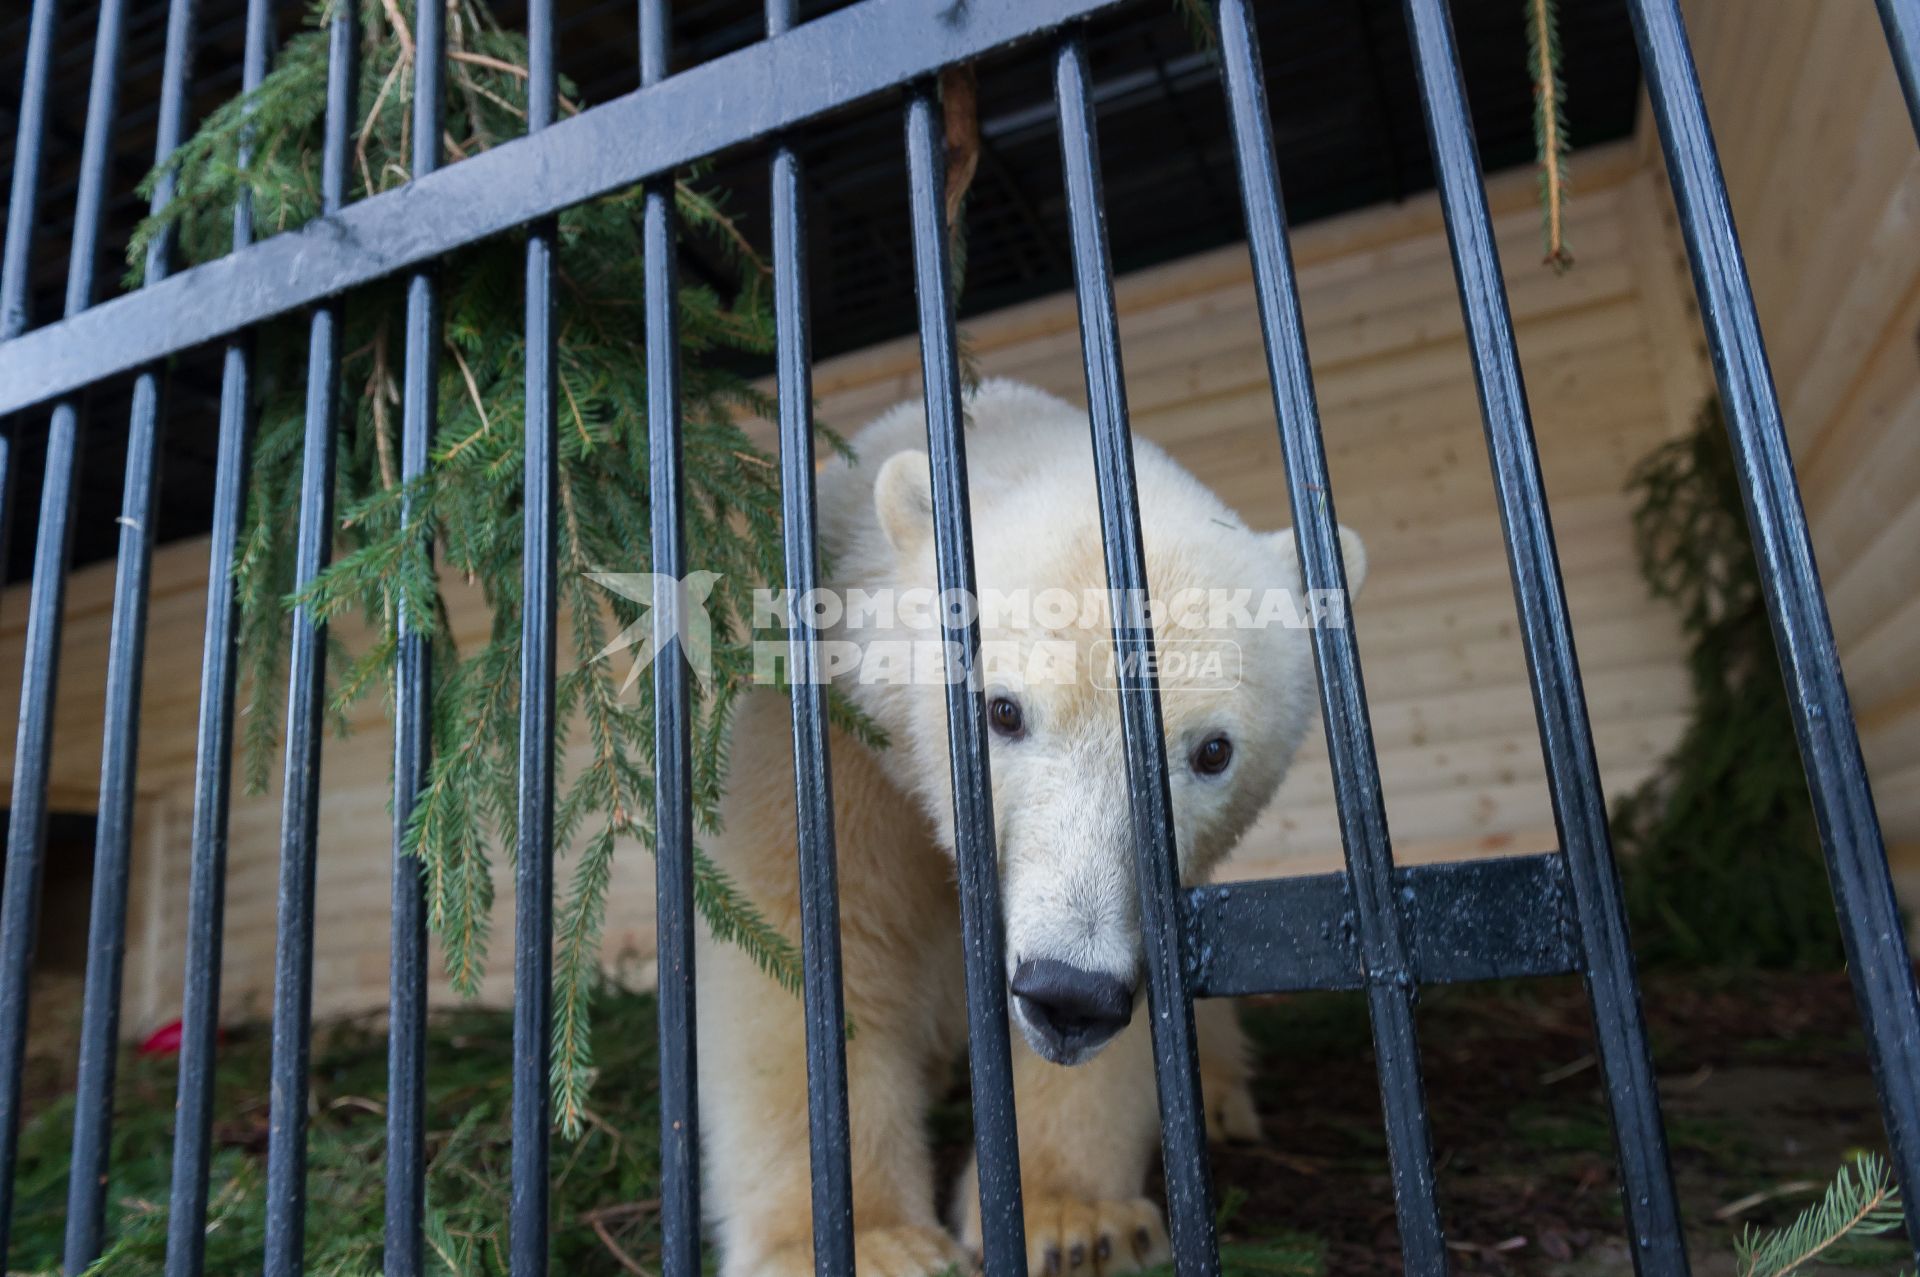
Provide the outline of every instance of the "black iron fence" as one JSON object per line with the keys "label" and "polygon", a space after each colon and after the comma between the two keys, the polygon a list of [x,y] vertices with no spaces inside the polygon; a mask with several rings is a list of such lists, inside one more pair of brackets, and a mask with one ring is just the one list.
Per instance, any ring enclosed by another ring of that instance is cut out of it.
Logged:
{"label": "black iron fence", "polygon": [[[437,383],[436,258],[488,236],[525,232],[527,369],[524,638],[515,977],[511,1267],[521,1277],[547,1271],[552,840],[555,730],[555,214],[572,204],[643,183],[655,572],[685,575],[671,182],[674,171],[721,150],[757,140],[771,143],[780,435],[788,585],[804,594],[816,580],[806,261],[800,163],[788,131],[863,98],[903,90],[940,588],[974,587],[940,135],[930,78],[942,68],[1030,38],[1056,42],[1055,87],[1109,582],[1122,599],[1145,599],[1145,577],[1086,61],[1075,25],[1120,0],[873,0],[802,25],[792,0],[767,0],[767,39],[712,62],[668,75],[666,0],[639,0],[642,88],[564,122],[555,122],[552,0],[530,4],[529,137],[441,170],[438,140],[444,7],[420,12],[409,186],[347,205],[348,136],[357,56],[351,5],[331,19],[322,217],[255,244],[248,207],[234,211],[235,251],[176,275],[162,243],[139,292],[91,306],[126,0],[101,0],[64,320],[26,332],[26,300],[57,0],[34,0],[0,294],[0,414],[48,420],[0,930],[0,1255],[10,1214],[78,432],[78,398],[91,384],[136,373],[108,675],[107,713],[65,1262],[78,1273],[101,1252],[164,360],[207,342],[226,343],[199,736],[168,1273],[191,1277],[203,1270],[234,690],[235,602],[230,575],[247,480],[252,328],[305,309],[310,328],[298,578],[314,576],[329,554],[342,295],[367,281],[408,274],[402,467],[409,478],[427,466]],[[1641,1274],[1684,1274],[1688,1267],[1562,580],[1445,0],[1404,0],[1485,425],[1559,838],[1558,850],[1488,862],[1396,869],[1352,630],[1314,630],[1321,699],[1347,861],[1347,872],[1304,879],[1183,890],[1176,873],[1160,712],[1149,661],[1119,662],[1172,1235],[1181,1274],[1218,1270],[1190,999],[1309,988],[1365,989],[1375,1042],[1406,1271],[1447,1271],[1413,1017],[1419,984],[1577,972],[1587,981],[1613,1121],[1626,1219]],[[1630,8],[1727,418],[1912,1236],[1920,1240],[1920,1004],[1738,241],[1676,0],[1631,0]],[[1345,585],[1249,0],[1218,0],[1221,62],[1300,560],[1308,590]],[[686,664],[673,656],[680,601],[668,587],[655,600],[663,1270],[678,1277],[700,1272],[689,726]],[[296,616],[289,707],[273,1025],[266,1274],[299,1273],[304,1233],[306,1099],[325,625]],[[983,698],[976,679],[948,683],[952,769],[965,938],[973,1097],[987,1272],[1006,1277],[1026,1271]],[[837,905],[824,701],[816,681],[794,678],[795,734],[817,1270],[850,1274],[854,1263]],[[426,926],[416,865],[395,853],[385,1269],[391,1277],[423,1270]],[[395,848],[426,773],[428,645],[410,634],[397,655]],[[170,0],[156,158],[183,140],[194,0]],[[1920,128],[1920,0],[1878,0],[1916,128]],[[269,4],[248,0],[244,84],[257,85],[268,63]],[[970,674],[978,637],[971,623],[949,631],[951,673]],[[1150,651],[1144,615],[1117,616],[1114,642],[1122,652]],[[816,666],[813,633],[795,631],[796,671]]]}

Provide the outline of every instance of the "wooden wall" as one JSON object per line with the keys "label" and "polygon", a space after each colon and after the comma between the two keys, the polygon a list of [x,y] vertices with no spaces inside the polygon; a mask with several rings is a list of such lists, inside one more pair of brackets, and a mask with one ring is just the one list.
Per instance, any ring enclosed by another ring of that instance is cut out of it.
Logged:
{"label": "wooden wall", "polygon": [[[1550,849],[1555,840],[1476,397],[1447,247],[1434,201],[1425,199],[1305,228],[1294,245],[1338,513],[1367,540],[1370,569],[1355,612],[1396,851],[1403,862]],[[1623,486],[1630,464],[1689,419],[1707,385],[1697,356],[1665,335],[1689,322],[1655,186],[1624,147],[1583,155],[1569,233],[1580,264],[1564,277],[1543,268],[1530,175],[1503,177],[1491,184],[1497,226],[1606,780],[1616,792],[1637,783],[1670,745],[1685,713],[1686,686],[1673,619],[1648,599],[1633,564]],[[1133,426],[1161,443],[1257,526],[1283,527],[1288,519],[1279,447],[1245,250],[1237,246],[1123,280],[1117,291]],[[1236,877],[1336,869],[1341,853],[1323,741],[1316,731],[1277,801],[1234,859]],[[1085,401],[1073,299],[1059,296],[965,326],[983,372],[1027,379],[1078,402]],[[916,349],[904,341],[824,367],[815,380],[825,416],[851,424],[919,390]]]}
{"label": "wooden wall", "polygon": [[1873,4],[1822,0],[1685,0],[1708,103],[1754,287],[1880,815],[1900,885],[1909,903],[1920,898],[1920,155]]}
{"label": "wooden wall", "polygon": [[[1554,837],[1477,405],[1438,205],[1430,197],[1305,228],[1295,246],[1339,514],[1368,540],[1371,569],[1356,618],[1397,853],[1408,862],[1550,848]],[[1562,277],[1542,268],[1530,174],[1496,178],[1491,191],[1606,783],[1616,793],[1640,781],[1676,737],[1687,701],[1674,619],[1647,597],[1633,565],[1623,484],[1632,462],[1687,421],[1705,389],[1661,194],[1631,144],[1582,155],[1569,235],[1580,265]],[[1239,246],[1124,278],[1118,290],[1134,427],[1164,444],[1259,527],[1286,523],[1282,472],[1246,254]],[[140,823],[129,953],[127,1030],[138,1033],[178,1014],[206,546],[194,540],[156,554],[140,777]],[[390,733],[377,700],[359,711],[355,739],[326,748],[318,885],[316,1008],[323,1014],[383,1006],[386,994]],[[273,794],[237,800],[232,814],[225,990],[230,1016],[263,1012],[271,985],[279,810]],[[97,778],[110,564],[76,573],[70,590],[54,765],[56,809],[91,810]],[[1274,807],[1247,840],[1234,869],[1243,876],[1336,868],[1340,853],[1324,751],[1317,731]],[[982,368],[1084,400],[1073,301],[1059,295],[966,324]],[[827,363],[816,376],[824,418],[850,429],[918,389],[916,349],[906,340]],[[608,958],[644,981],[652,946],[651,861],[631,846],[618,864]],[[511,882],[502,874],[488,998],[508,996]],[[18,669],[26,602],[17,590],[0,607],[0,669]],[[486,618],[464,594],[454,600],[455,629],[480,633]],[[0,721],[11,721],[18,689],[0,684]],[[0,748],[0,775],[10,775],[10,737]]]}

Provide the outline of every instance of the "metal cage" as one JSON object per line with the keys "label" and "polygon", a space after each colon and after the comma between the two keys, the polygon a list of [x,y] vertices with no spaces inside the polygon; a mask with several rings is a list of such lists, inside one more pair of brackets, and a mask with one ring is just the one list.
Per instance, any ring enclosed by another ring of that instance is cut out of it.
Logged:
{"label": "metal cage", "polygon": [[[553,0],[532,0],[528,138],[441,168],[437,115],[444,13],[428,5],[419,16],[414,182],[351,205],[345,199],[356,37],[349,6],[333,18],[323,161],[324,216],[299,231],[255,241],[248,207],[234,209],[234,252],[172,273],[165,248],[153,252],[141,291],[91,306],[126,0],[101,0],[64,319],[26,329],[27,266],[37,203],[57,0],[34,0],[0,295],[0,414],[48,422],[0,931],[0,1255],[10,1214],[81,395],[106,377],[135,373],[107,688],[107,721],[65,1262],[78,1273],[101,1252],[157,439],[160,371],[170,357],[205,342],[225,345],[194,815],[187,966],[167,1272],[192,1277],[203,1270],[237,616],[229,574],[247,481],[251,328],[303,311],[311,328],[298,572],[306,580],[327,562],[339,361],[340,307],[348,290],[381,277],[409,277],[402,459],[408,477],[427,466],[435,411],[436,258],[502,233],[525,235],[527,352],[521,781],[515,962],[511,1267],[521,1277],[546,1273],[555,685],[555,213],[618,188],[644,184],[654,572],[685,574],[670,176],[704,156],[763,140],[771,149],[785,584],[804,594],[816,581],[807,265],[799,158],[788,138],[824,113],[898,91],[903,113],[941,590],[973,588],[955,329],[932,76],[1019,40],[1049,40],[1109,582],[1121,599],[1144,599],[1145,579],[1088,72],[1076,25],[1121,0],[874,0],[798,23],[794,0],[767,0],[765,40],[668,75],[666,0],[640,0],[640,89],[564,121],[556,121]],[[1121,661],[1121,687],[1170,1216],[1178,1272],[1218,1272],[1191,999],[1297,989],[1365,989],[1373,1030],[1406,1271],[1447,1272],[1414,1024],[1419,984],[1578,972],[1586,980],[1638,1272],[1683,1275],[1688,1268],[1567,604],[1445,0],[1404,0],[1456,277],[1466,321],[1560,847],[1492,862],[1396,868],[1390,846],[1354,633],[1315,630],[1314,647],[1347,867],[1343,874],[1183,890],[1175,869],[1166,762],[1151,661]],[[1920,1003],[1733,220],[1677,0],[1630,0],[1631,14],[1738,463],[1749,520],[1912,1236],[1920,1240]],[[951,629],[948,703],[986,1268],[995,1277],[1026,1272],[982,691],[971,622]],[[1345,581],[1249,0],[1217,0],[1222,70],[1289,496],[1308,589],[1341,588]],[[272,1058],[267,1275],[301,1271],[324,625],[303,612],[293,622]],[[664,587],[655,606],[664,1271],[694,1277],[700,1271],[688,680],[675,654],[676,595]],[[854,1263],[834,856],[824,702],[814,681],[794,679],[817,1271],[849,1274]],[[420,885],[411,861],[394,857],[385,1271],[392,1277],[421,1271],[426,932]],[[397,657],[396,847],[429,759],[427,647],[405,641]],[[170,0],[156,153],[163,160],[183,139],[194,0]],[[1920,0],[1878,0],[1902,84],[1920,128]],[[261,81],[269,58],[269,4],[248,0],[244,85]],[[1144,613],[1116,616],[1121,653],[1151,654]],[[796,670],[813,667],[814,635],[796,630]]]}

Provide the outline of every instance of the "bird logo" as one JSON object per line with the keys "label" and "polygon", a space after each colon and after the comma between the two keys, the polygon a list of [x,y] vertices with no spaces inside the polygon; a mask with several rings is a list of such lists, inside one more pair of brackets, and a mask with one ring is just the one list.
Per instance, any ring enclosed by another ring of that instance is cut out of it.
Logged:
{"label": "bird logo", "polygon": [[620,690],[624,696],[660,653],[663,644],[673,643],[684,656],[704,694],[711,694],[713,679],[712,623],[705,603],[724,574],[699,570],[680,578],[654,573],[587,572],[588,579],[615,594],[641,605],[639,616],[608,643],[594,658],[602,661],[623,650],[632,650],[635,656]]}

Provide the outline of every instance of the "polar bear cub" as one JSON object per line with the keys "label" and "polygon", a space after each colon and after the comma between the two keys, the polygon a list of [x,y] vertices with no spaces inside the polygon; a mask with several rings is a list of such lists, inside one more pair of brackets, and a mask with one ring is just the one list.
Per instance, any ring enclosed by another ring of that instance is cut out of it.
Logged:
{"label": "polar bear cub", "polygon": [[[1159,1135],[1150,1036],[1141,1001],[1143,955],[1121,720],[1113,689],[1110,618],[1088,421],[1083,411],[1027,386],[990,380],[970,396],[966,446],[986,688],[995,840],[999,854],[1029,1266],[1035,1274],[1126,1272],[1167,1257],[1162,1211],[1142,1195]],[[847,608],[828,632],[836,685],[886,732],[889,746],[876,752],[839,733],[831,744],[845,1005],[856,1031],[847,1044],[856,1261],[860,1277],[907,1277],[967,1266],[980,1245],[975,1171],[969,1166],[940,1217],[926,1114],[966,1041],[945,701],[940,662],[901,657],[942,633],[913,602],[937,591],[924,411],[912,402],[887,412],[851,440],[857,460],[834,459],[817,479],[821,550],[830,592],[869,603]],[[1156,639],[1179,864],[1184,882],[1204,880],[1274,794],[1308,726],[1316,697],[1292,533],[1256,532],[1151,442],[1135,441],[1134,455]],[[698,959],[699,1080],[707,1207],[727,1277],[812,1272],[804,1009],[738,950],[703,933]],[[731,778],[712,857],[789,937],[800,935],[789,699],[763,688],[745,696],[733,732]],[[1257,1134],[1242,1043],[1228,1005],[1197,1003],[1210,1130],[1230,1138]],[[1365,572],[1359,540],[1341,531],[1351,589]]]}

